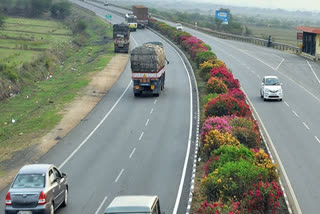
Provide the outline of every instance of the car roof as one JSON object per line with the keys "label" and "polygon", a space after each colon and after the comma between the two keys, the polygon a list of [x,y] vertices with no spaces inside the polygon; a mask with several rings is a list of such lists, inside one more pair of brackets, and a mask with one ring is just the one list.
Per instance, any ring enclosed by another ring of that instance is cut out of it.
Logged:
{"label": "car roof", "polygon": [[137,212],[141,213],[143,212],[150,213],[153,206],[156,201],[157,201],[158,197],[156,196],[117,196],[119,197],[115,197],[108,207],[106,208],[105,213],[126,213],[130,212],[134,213]]}
{"label": "car roof", "polygon": [[278,77],[276,76],[264,76],[264,78],[274,78],[278,79]]}
{"label": "car roof", "polygon": [[49,168],[53,166],[54,165],[48,164],[29,164],[31,165],[26,165],[21,168],[19,172],[19,174],[28,174],[32,173],[41,174],[46,173]]}

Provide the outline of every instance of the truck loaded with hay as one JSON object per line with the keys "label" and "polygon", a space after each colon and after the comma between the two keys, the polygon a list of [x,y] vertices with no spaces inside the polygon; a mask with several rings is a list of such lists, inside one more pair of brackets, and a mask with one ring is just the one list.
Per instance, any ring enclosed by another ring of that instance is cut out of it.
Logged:
{"label": "truck loaded with hay", "polygon": [[139,96],[143,93],[147,93],[152,94],[156,96],[159,96],[161,92],[164,88],[165,82],[165,68],[166,62],[165,51],[162,43],[158,42],[149,42],[151,43],[146,43],[141,46],[134,48],[131,52],[131,59],[130,57],[132,74],[133,86],[133,91],[135,96]]}

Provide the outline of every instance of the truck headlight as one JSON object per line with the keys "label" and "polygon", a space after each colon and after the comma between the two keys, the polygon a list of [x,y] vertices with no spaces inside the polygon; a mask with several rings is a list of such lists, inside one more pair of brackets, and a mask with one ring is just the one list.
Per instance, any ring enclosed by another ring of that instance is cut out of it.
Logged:
{"label": "truck headlight", "polygon": [[154,90],[155,89],[155,85],[151,85],[151,90]]}
{"label": "truck headlight", "polygon": [[139,85],[135,85],[135,89],[138,90],[140,89]]}

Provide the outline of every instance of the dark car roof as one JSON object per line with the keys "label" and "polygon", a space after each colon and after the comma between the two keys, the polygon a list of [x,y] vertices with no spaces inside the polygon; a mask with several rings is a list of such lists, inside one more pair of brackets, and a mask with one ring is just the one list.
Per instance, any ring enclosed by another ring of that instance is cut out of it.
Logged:
{"label": "dark car roof", "polygon": [[29,173],[43,174],[47,172],[48,168],[52,167],[54,165],[48,164],[32,164],[30,165],[26,165],[21,168],[19,172],[19,174],[31,174]]}

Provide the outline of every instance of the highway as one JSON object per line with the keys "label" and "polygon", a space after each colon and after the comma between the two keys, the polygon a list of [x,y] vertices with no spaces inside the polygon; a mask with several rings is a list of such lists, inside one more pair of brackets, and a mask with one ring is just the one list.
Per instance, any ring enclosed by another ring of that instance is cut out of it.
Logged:
{"label": "highway", "polygon": [[[159,195],[161,210],[166,213],[185,213],[188,201],[192,167],[191,163],[194,153],[195,142],[191,142],[193,126],[198,121],[193,117],[195,96],[191,93],[194,85],[191,81],[185,64],[182,59],[172,47],[149,30],[139,30],[131,34],[130,49],[149,41],[163,41],[167,58],[170,62],[166,70],[166,80],[165,89],[159,97],[134,97],[132,89],[130,62],[118,81],[81,123],[75,128],[52,149],[40,159],[38,163],[53,163],[68,175],[69,189],[69,202],[68,207],[56,210],[56,214],[101,214],[116,195],[134,194]],[[102,17],[106,16],[106,11],[92,6],[84,2],[72,1],[94,11],[98,15]],[[0,193],[0,214],[4,213],[4,199],[9,186]],[[114,15],[111,21],[115,23],[124,22],[122,18]]]}
{"label": "highway", "polygon": [[[217,57],[226,63],[227,67],[231,69],[235,77],[239,79],[242,87],[262,120],[280,157],[300,206],[302,213],[319,213],[318,203],[319,201],[320,189],[319,185],[320,173],[319,169],[320,161],[319,151],[320,151],[320,65],[296,55],[287,53],[273,49],[236,41],[225,40],[217,38],[184,26],[184,30],[199,38],[212,47],[212,51],[216,53]],[[259,91],[262,79],[266,75],[277,75],[283,84],[284,97],[282,102],[266,101],[260,98]],[[126,12],[126,10],[110,7],[111,9]],[[175,23],[164,21],[168,24],[175,26]]]}

